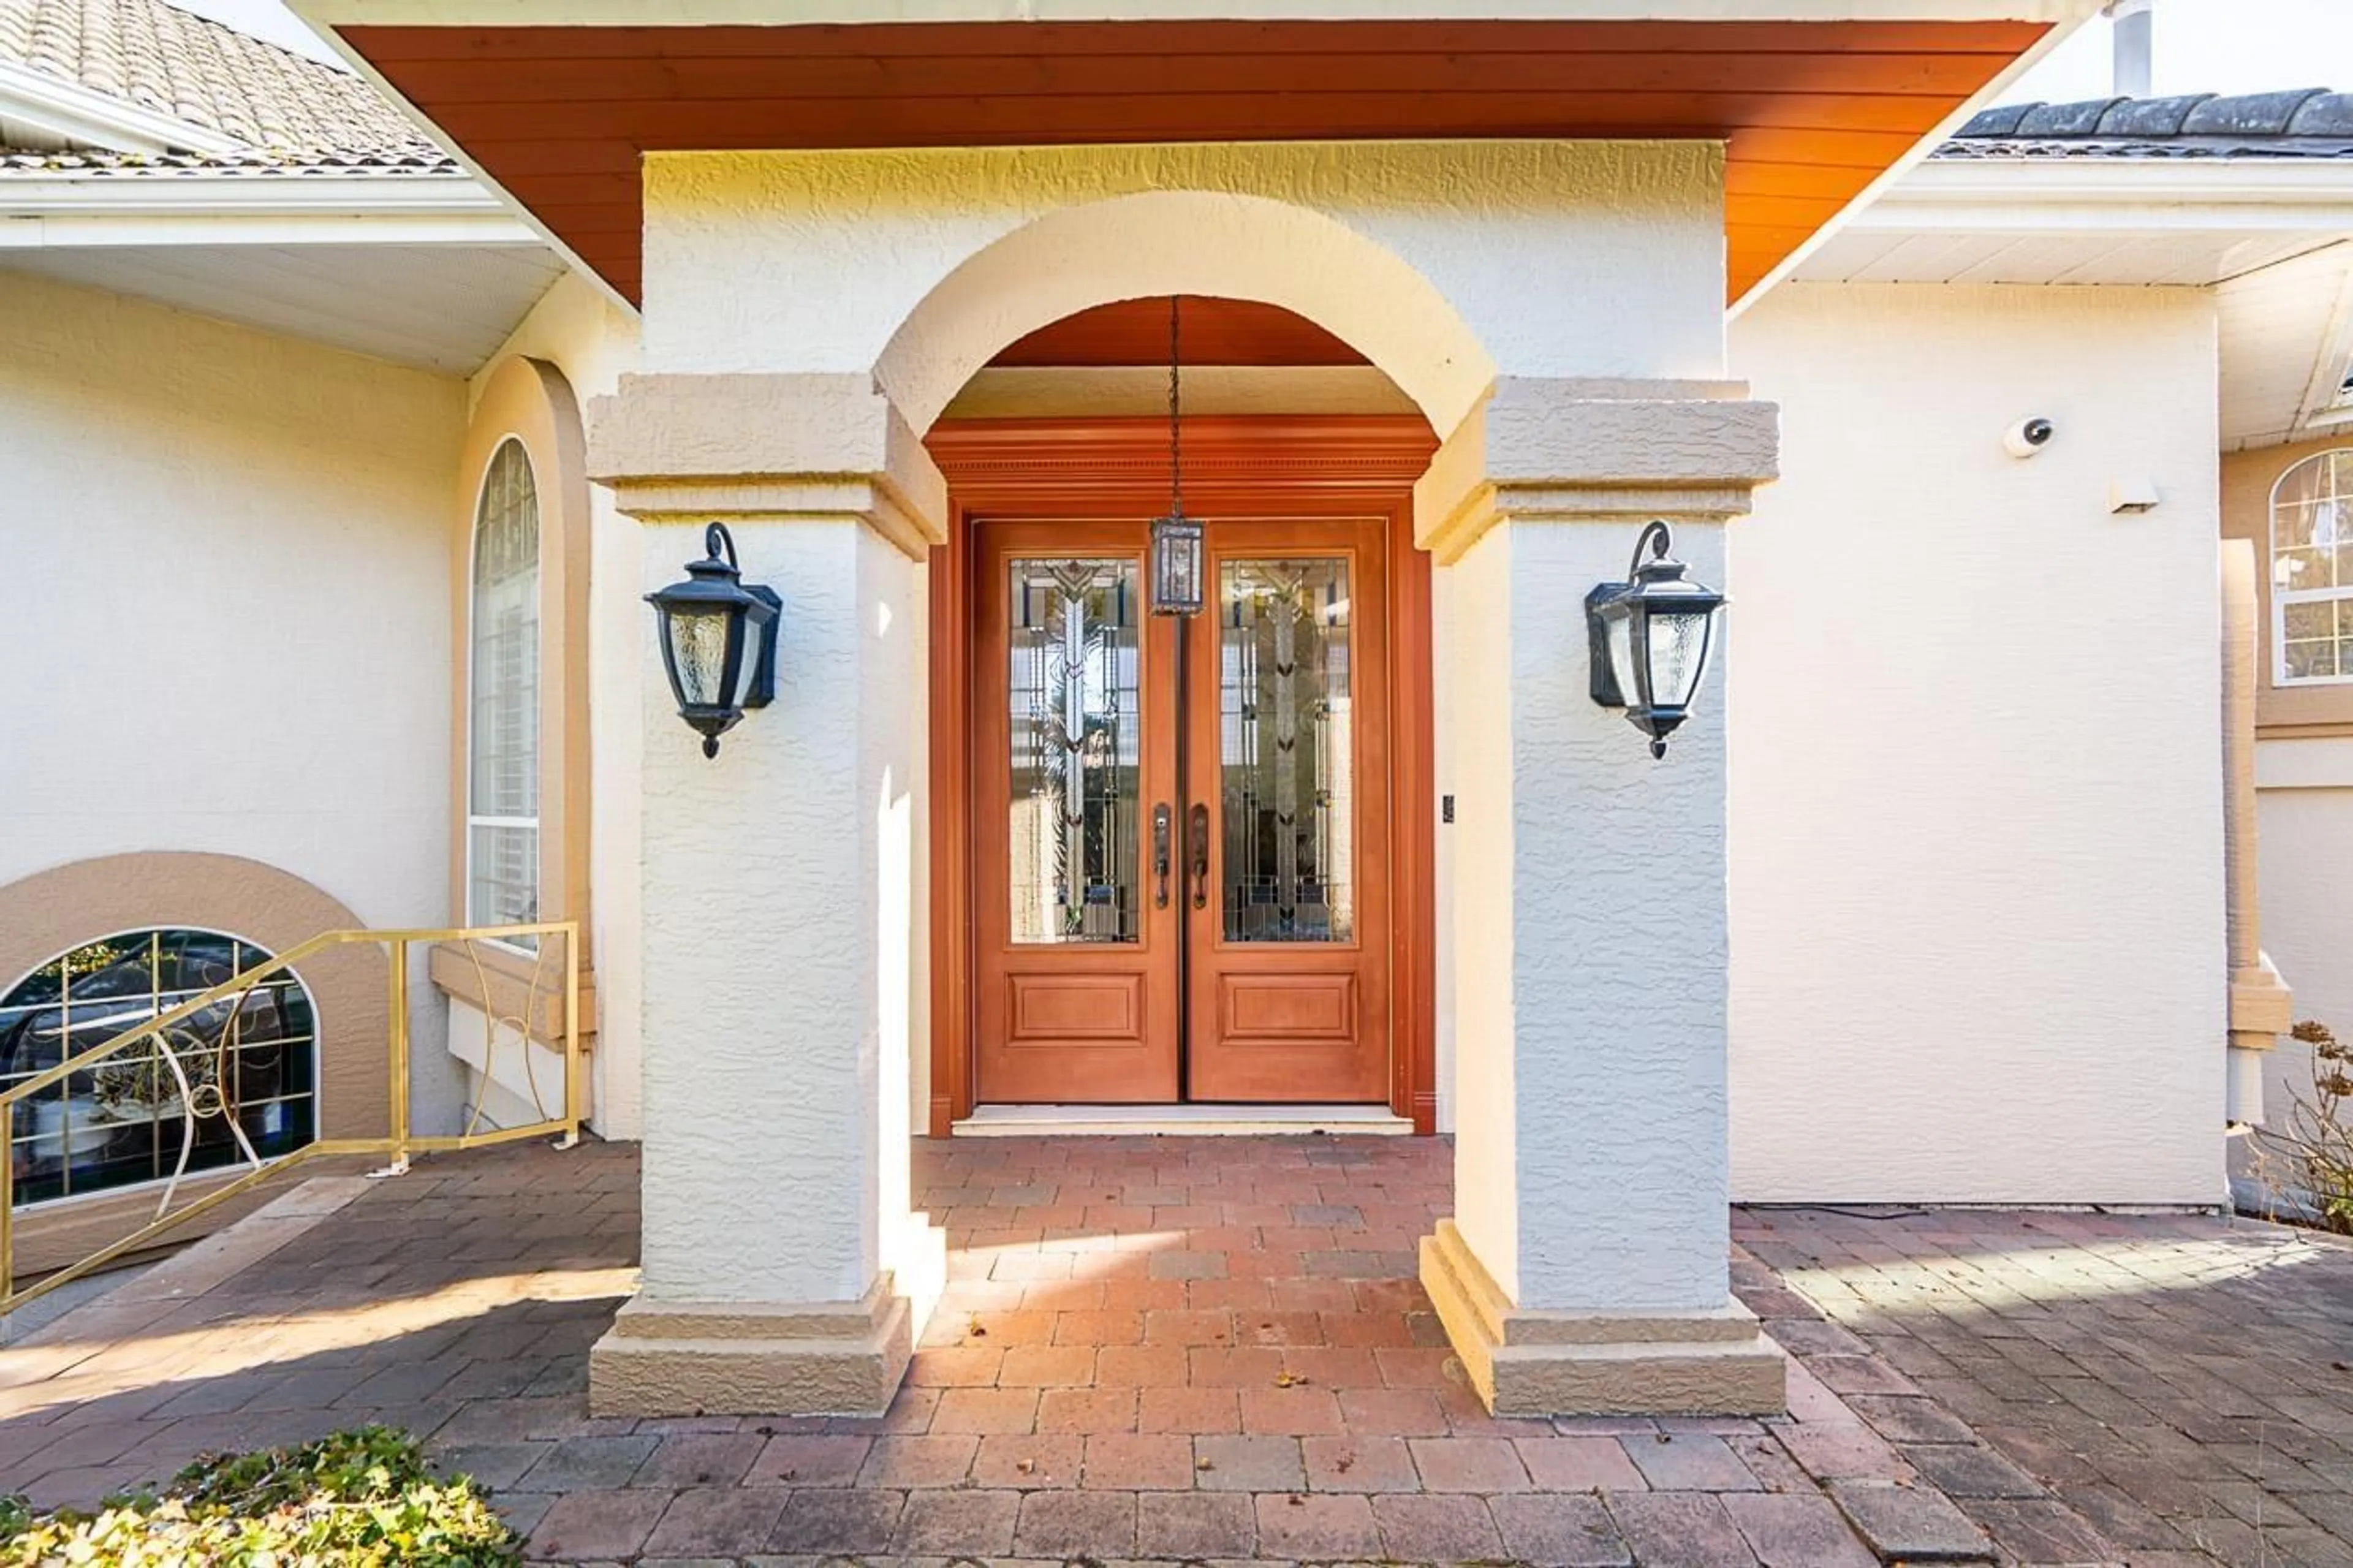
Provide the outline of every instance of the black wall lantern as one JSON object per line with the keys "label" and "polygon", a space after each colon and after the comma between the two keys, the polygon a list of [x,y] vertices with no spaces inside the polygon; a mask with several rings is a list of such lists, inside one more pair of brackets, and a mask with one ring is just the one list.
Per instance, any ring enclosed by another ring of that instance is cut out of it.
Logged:
{"label": "black wall lantern", "polygon": [[1205,596],[1203,530],[1199,521],[1184,515],[1181,492],[1181,384],[1179,345],[1179,298],[1172,296],[1170,305],[1169,434],[1171,491],[1170,512],[1153,521],[1150,532],[1150,578],[1149,606],[1154,615],[1189,616],[1201,612]]}
{"label": "black wall lantern", "polygon": [[1639,536],[1626,582],[1599,584],[1587,597],[1590,653],[1590,693],[1597,705],[1624,709],[1627,719],[1649,736],[1652,757],[1663,758],[1669,735],[1685,721],[1711,655],[1715,615],[1725,601],[1720,593],[1685,578],[1686,565],[1669,557],[1672,534],[1665,521],[1652,521]]}
{"label": "black wall lantern", "polygon": [[781,598],[768,586],[743,584],[732,535],[723,524],[713,521],[705,531],[706,559],[687,564],[688,579],[645,596],[656,610],[660,647],[680,716],[703,737],[702,751],[707,759],[717,755],[720,736],[737,724],[746,709],[767,706],[773,700]]}

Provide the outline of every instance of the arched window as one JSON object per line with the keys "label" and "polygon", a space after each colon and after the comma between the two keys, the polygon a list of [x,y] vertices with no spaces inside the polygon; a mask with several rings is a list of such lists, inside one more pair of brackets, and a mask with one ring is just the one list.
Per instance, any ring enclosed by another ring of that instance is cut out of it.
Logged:
{"label": "arched window", "polygon": [[2315,454],[2286,469],[2272,489],[2271,535],[2274,676],[2275,685],[2353,682],[2353,447]]}
{"label": "arched window", "polygon": [[[486,470],[476,510],[471,569],[471,591],[466,923],[494,926],[539,919],[540,581],[539,507],[531,462],[522,444],[511,437],[499,445]],[[521,938],[514,945],[532,946],[533,939]]]}
{"label": "arched window", "polygon": [[[150,1038],[15,1106],[6,1132],[18,1203],[40,1203],[239,1163],[251,1152],[267,1159],[303,1147],[317,1136],[317,1018],[311,994],[295,974],[281,971],[168,1028],[165,1049]],[[37,968],[0,996],[0,1089],[8,1088],[165,1012],[272,956],[248,942],[205,929],[139,930],[84,943]]]}

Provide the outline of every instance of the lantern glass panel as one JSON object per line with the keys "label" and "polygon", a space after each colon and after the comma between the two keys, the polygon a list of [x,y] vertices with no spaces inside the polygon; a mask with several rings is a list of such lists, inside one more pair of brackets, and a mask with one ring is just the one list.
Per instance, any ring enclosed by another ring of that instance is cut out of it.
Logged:
{"label": "lantern glass panel", "polygon": [[1158,614],[1193,614],[1201,610],[1203,600],[1203,549],[1200,525],[1181,517],[1165,517],[1155,521],[1152,534],[1152,609]]}
{"label": "lantern glass panel", "polygon": [[730,631],[736,613],[726,608],[675,610],[669,614],[668,620],[677,679],[683,704],[690,706],[716,706],[732,705],[726,681]]}
{"label": "lantern glass panel", "polygon": [[1620,702],[1628,705],[1639,703],[1641,691],[1633,652],[1631,615],[1621,610],[1606,614],[1605,624],[1609,661],[1617,684]]}
{"label": "lantern glass panel", "polygon": [[1681,709],[1689,706],[1704,674],[1710,640],[1711,615],[1707,609],[1654,605],[1647,618],[1652,704]]}

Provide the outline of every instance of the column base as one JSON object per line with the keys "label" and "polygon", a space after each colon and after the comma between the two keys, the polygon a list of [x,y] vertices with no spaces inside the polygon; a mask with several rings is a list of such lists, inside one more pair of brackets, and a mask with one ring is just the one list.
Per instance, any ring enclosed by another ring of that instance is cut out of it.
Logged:
{"label": "column base", "polygon": [[1475,1390],[1496,1415],[1767,1415],[1786,1410],[1786,1370],[1783,1355],[1760,1331],[1754,1315],[1734,1300],[1715,1311],[1637,1315],[1524,1310],[1514,1306],[1448,1219],[1419,1244],[1419,1278]]}
{"label": "column base", "polygon": [[915,1331],[913,1310],[885,1271],[860,1301],[795,1304],[628,1301],[590,1352],[590,1410],[596,1416],[663,1416],[709,1414],[874,1416],[885,1413],[908,1367]]}

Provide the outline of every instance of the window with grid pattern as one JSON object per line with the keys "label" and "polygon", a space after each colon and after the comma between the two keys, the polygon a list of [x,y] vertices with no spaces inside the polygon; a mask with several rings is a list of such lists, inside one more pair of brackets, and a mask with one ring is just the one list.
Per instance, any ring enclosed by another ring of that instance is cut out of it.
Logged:
{"label": "window with grid pattern", "polygon": [[2353,447],[2315,454],[2287,469],[2274,488],[2271,508],[2272,591],[2275,685],[2353,682]]}
{"label": "window with grid pattern", "polygon": [[[498,447],[487,469],[477,510],[472,563],[470,652],[469,810],[466,882],[468,923],[491,925],[532,921],[539,919],[539,510],[531,463],[522,443],[510,437]],[[530,948],[536,939],[513,938],[513,945]]]}
{"label": "window with grid pattern", "polygon": [[[317,1133],[317,1018],[311,994],[294,973],[280,970],[13,1106],[4,1131],[19,1204],[35,1205],[284,1155],[312,1142]],[[165,1014],[271,958],[266,950],[223,932],[183,928],[130,931],[83,943],[23,977],[0,997],[0,1089],[20,1083]]]}

